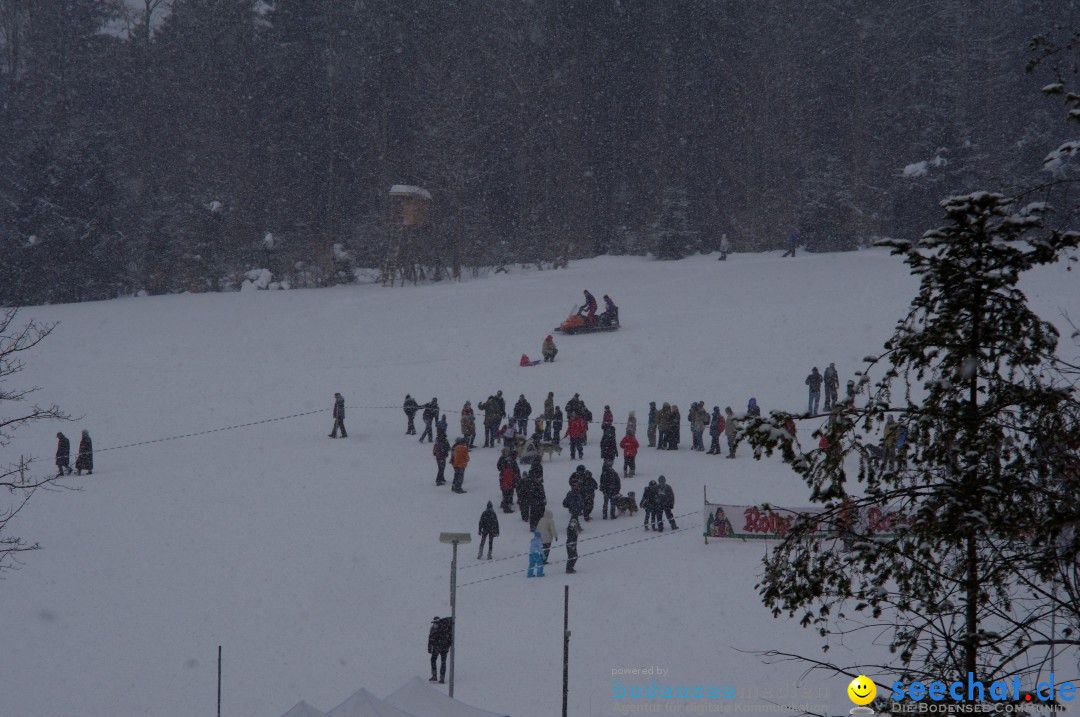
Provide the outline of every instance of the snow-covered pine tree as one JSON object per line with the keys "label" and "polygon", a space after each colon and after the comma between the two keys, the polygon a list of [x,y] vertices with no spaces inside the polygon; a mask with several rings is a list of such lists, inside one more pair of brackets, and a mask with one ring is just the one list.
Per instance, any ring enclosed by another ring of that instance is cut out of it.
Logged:
{"label": "snow-covered pine tree", "polygon": [[661,209],[658,217],[648,229],[654,244],[656,258],[668,260],[681,259],[697,249],[700,241],[699,232],[691,229],[689,214],[689,201],[686,190],[682,187],[668,186],[663,190]]}
{"label": "snow-covered pine tree", "polygon": [[[1075,234],[1042,231],[1043,204],[1022,206],[999,194],[975,193],[942,202],[949,223],[914,242],[886,241],[920,279],[920,289],[879,357],[868,359],[867,374],[879,376],[868,407],[844,407],[815,435],[827,434],[827,448],[803,453],[781,428],[786,416],[779,414],[748,424],[745,434],[759,457],[779,448],[785,460],[807,483],[811,501],[824,507],[767,556],[759,593],[775,615],[797,615],[825,638],[870,627],[888,636],[890,656],[877,666],[907,679],[964,677],[988,681],[1035,671],[1048,649],[1049,622],[1064,608],[1048,598],[1047,572],[1038,555],[1058,563],[1062,536],[1080,521],[1080,510],[1065,496],[1068,453],[1061,450],[1068,428],[1059,418],[1060,410],[1076,402],[1075,390],[1059,379],[1054,360],[1058,331],[1032,312],[1017,284],[1025,271],[1055,262],[1079,242]],[[907,433],[907,449],[886,466],[871,462],[866,443],[890,414]],[[875,510],[902,518],[887,528],[866,519]],[[858,458],[857,486],[847,471]]]}

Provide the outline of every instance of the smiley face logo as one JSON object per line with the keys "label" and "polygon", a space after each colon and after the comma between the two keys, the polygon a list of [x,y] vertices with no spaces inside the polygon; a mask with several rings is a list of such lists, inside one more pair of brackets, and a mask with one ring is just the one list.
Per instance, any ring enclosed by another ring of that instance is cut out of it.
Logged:
{"label": "smiley face logo", "polygon": [[874,682],[861,674],[849,684],[847,692],[851,701],[857,705],[863,706],[868,704],[873,701],[876,695],[876,686]]}

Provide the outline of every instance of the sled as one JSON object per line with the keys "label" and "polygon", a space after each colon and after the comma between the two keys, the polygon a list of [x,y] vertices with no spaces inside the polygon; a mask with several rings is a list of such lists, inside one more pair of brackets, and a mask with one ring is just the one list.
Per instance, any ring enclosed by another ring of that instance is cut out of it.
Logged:
{"label": "sled", "polygon": [[594,323],[586,325],[586,317],[584,309],[576,308],[554,331],[569,335],[587,333],[614,331],[621,327],[617,317],[608,317],[606,313],[596,315]]}

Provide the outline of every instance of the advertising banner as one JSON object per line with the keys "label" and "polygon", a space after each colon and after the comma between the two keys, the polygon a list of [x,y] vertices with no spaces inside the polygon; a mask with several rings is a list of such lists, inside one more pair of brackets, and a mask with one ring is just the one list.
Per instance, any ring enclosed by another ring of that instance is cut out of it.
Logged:
{"label": "advertising banner", "polygon": [[[705,538],[772,539],[783,539],[798,521],[810,519],[825,512],[821,507],[788,508],[773,506],[751,506],[714,503],[706,501],[704,507]],[[848,518],[851,522],[853,531],[861,535],[895,536],[898,528],[911,523],[913,516],[896,506],[862,506],[850,508]],[[838,537],[838,532],[825,525],[815,529],[814,534],[820,537]]]}

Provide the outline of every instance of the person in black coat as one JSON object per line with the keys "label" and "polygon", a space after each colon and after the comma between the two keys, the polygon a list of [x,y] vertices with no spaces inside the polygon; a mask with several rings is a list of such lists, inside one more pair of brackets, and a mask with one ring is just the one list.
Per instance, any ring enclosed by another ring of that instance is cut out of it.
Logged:
{"label": "person in black coat", "polygon": [[528,420],[531,414],[531,404],[525,398],[522,393],[514,407],[513,414],[514,418],[517,422],[518,426],[518,433],[524,435],[528,435]]}
{"label": "person in black coat", "polygon": [[669,450],[678,450],[678,445],[681,439],[681,413],[677,406],[673,404],[669,416],[668,441],[667,446]]}
{"label": "person in black coat", "polygon": [[582,516],[586,522],[591,520],[591,513],[594,508],[595,493],[598,488],[598,485],[591,472],[586,469],[584,465],[579,465],[569,479],[572,489],[576,486],[579,491],[582,498]]}
{"label": "person in black coat", "polygon": [[444,473],[447,459],[450,453],[450,446],[444,434],[434,445],[433,448],[433,455],[437,463],[438,470],[435,483],[438,486],[444,485],[446,482]]}
{"label": "person in black coat", "polygon": [[667,484],[665,476],[662,475],[658,477],[658,483],[655,500],[655,514],[657,530],[663,531],[663,518],[665,514],[673,531],[678,528],[675,522],[672,512],[675,500],[672,488]]}
{"label": "person in black coat", "polygon": [[57,478],[65,474],[70,474],[72,470],[69,464],[70,458],[70,441],[62,432],[58,432],[56,435],[58,441],[56,455],[56,464],[58,471]]}
{"label": "person in black coat", "polygon": [[503,418],[507,417],[506,402],[501,390],[498,389],[493,399],[495,403],[498,423],[501,424]]}
{"label": "person in black coat", "polygon": [[416,430],[414,424],[415,414],[419,411],[420,407],[416,400],[411,397],[411,395],[407,394],[403,406],[403,410],[407,418],[407,435],[416,435]]}
{"label": "person in black coat", "polygon": [[562,504],[568,511],[573,519],[581,516],[583,511],[583,498],[580,492],[580,488],[575,484],[567,493]]}
{"label": "person in black coat", "polygon": [[575,518],[571,518],[566,530],[566,546],[567,552],[566,573],[574,573],[578,555],[577,550],[578,537],[581,529],[579,521]]}
{"label": "person in black coat", "polygon": [[563,429],[563,414],[561,408],[555,405],[554,410],[554,417],[551,422],[552,441],[557,445],[560,443]]}
{"label": "person in black coat", "polygon": [[437,398],[433,398],[430,402],[423,405],[422,419],[425,425],[425,429],[419,438],[419,442],[423,442],[426,436],[429,442],[433,442],[432,422],[439,416],[439,408]]}
{"label": "person in black coat", "polygon": [[645,515],[645,521],[644,526],[646,530],[652,530],[655,519],[656,503],[657,481],[652,480],[644,490],[639,505]]}
{"label": "person in black coat", "polygon": [[535,461],[530,467],[527,474],[530,485],[530,490],[528,516],[531,531],[535,531],[537,524],[542,517],[546,509],[546,492],[543,481],[543,469],[541,461]]}
{"label": "person in black coat", "polygon": [[345,415],[345,404],[343,396],[339,393],[334,393],[335,400],[332,415],[334,422],[332,433],[328,436],[332,438],[337,438],[338,431],[340,428],[342,438],[347,438],[347,434],[343,422]]}
{"label": "person in black coat", "polygon": [[494,447],[495,443],[494,437],[497,433],[499,421],[497,415],[497,406],[493,395],[489,395],[487,399],[479,403],[477,407],[484,412],[483,424],[484,426],[484,447]]}
{"label": "person in black coat", "polygon": [[83,430],[81,436],[78,453],[75,466],[78,475],[81,475],[83,470],[86,470],[88,475],[93,474],[93,452],[91,439],[87,430]]}
{"label": "person in black coat", "polygon": [[477,559],[481,559],[482,557],[485,540],[487,540],[488,546],[488,552],[487,559],[491,561],[494,537],[499,536],[499,525],[497,515],[494,510],[492,501],[488,501],[486,510],[482,514],[479,521],[478,532],[480,536],[480,544]]}
{"label": "person in black coat", "polygon": [[586,522],[591,521],[591,513],[594,508],[595,493],[598,489],[598,484],[590,470],[586,470],[581,485],[581,490],[583,497],[583,517]]}
{"label": "person in black coat", "polygon": [[584,403],[580,398],[578,393],[575,393],[570,400],[567,401],[565,408],[565,415],[569,416],[572,414],[583,415]]}
{"label": "person in black coat", "polygon": [[657,410],[655,402],[650,402],[649,406],[648,421],[647,427],[648,447],[656,447],[657,419]]}
{"label": "person in black coat", "polygon": [[615,429],[613,425],[609,424],[605,424],[602,429],[602,436],[600,444],[600,451],[602,460],[606,463],[612,462],[618,457],[618,453]]}
{"label": "person in black coat", "polygon": [[602,508],[603,518],[608,520],[609,508],[610,505],[610,518],[614,520],[617,516],[616,498],[619,494],[621,490],[621,482],[618,473],[613,468],[611,462],[605,461],[602,469],[599,483],[599,487],[604,497]]}
{"label": "person in black coat", "polygon": [[452,618],[440,618],[436,616],[433,620],[429,634],[428,647],[428,652],[431,656],[431,677],[429,681],[436,682],[436,665],[437,657],[442,657],[438,682],[445,683],[446,658],[453,641],[453,629]]}
{"label": "person in black coat", "polygon": [[529,522],[530,511],[532,504],[532,499],[533,485],[528,471],[521,473],[516,483],[517,498],[521,519],[526,522]]}

